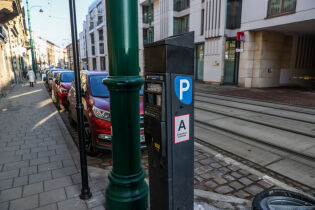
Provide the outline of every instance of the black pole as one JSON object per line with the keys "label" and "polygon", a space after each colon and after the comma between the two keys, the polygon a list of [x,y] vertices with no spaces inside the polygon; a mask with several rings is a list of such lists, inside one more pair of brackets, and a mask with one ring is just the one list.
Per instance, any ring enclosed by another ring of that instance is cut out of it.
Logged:
{"label": "black pole", "polygon": [[79,64],[79,60],[77,40],[77,30],[75,6],[75,0],[69,0],[70,16],[71,25],[72,43],[74,66],[75,77],[76,97],[77,105],[76,105],[78,124],[77,123],[79,141],[80,157],[81,169],[82,187],[81,191],[80,198],[84,200],[90,199],[92,195],[89,188],[88,181],[87,164],[85,148],[85,143],[83,115],[83,107],[81,97],[80,71]]}

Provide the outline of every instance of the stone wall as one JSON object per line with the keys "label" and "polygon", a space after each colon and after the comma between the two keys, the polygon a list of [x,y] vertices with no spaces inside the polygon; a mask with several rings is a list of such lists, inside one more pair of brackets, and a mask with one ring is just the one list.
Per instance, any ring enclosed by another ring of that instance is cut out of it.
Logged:
{"label": "stone wall", "polygon": [[289,69],[290,65],[290,56],[291,52],[292,38],[288,37],[281,33],[265,31],[247,31],[245,33],[246,41],[242,45],[244,52],[240,54],[239,79],[239,86],[244,87],[254,87],[258,88],[271,87],[276,87],[280,86],[280,73],[281,69]]}

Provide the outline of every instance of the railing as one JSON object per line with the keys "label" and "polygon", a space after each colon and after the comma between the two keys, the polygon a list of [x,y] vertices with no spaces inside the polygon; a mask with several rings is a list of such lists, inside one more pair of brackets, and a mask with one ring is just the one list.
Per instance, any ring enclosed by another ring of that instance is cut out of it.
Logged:
{"label": "railing", "polygon": [[296,8],[296,0],[269,0],[268,5],[268,17],[276,16],[285,14],[294,12]]}

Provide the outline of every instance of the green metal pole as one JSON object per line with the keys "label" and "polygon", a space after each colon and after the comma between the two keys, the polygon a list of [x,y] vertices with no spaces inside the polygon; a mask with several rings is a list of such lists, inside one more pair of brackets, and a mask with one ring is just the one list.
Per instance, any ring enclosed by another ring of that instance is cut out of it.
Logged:
{"label": "green metal pole", "polygon": [[34,48],[32,36],[31,24],[30,17],[30,12],[28,2],[28,0],[26,0],[27,9],[28,21],[30,41],[30,45],[32,60],[32,68],[34,72],[35,76],[36,80],[37,79],[37,75],[36,74],[37,70],[36,57],[35,59]]}
{"label": "green metal pole", "polygon": [[149,0],[149,43],[152,43],[152,35],[151,20],[151,14],[152,16],[151,11],[151,0]]}
{"label": "green metal pole", "polygon": [[148,187],[144,179],[146,175],[144,170],[141,166],[140,140],[139,91],[144,82],[143,78],[139,76],[138,35],[138,9],[137,0],[107,0],[106,5],[107,25],[109,64],[109,77],[102,82],[108,87],[110,94],[111,119],[112,129],[112,148],[113,168],[109,176],[110,183],[106,191],[106,209],[111,210],[129,210],[133,209],[138,210],[146,210],[148,207]]}

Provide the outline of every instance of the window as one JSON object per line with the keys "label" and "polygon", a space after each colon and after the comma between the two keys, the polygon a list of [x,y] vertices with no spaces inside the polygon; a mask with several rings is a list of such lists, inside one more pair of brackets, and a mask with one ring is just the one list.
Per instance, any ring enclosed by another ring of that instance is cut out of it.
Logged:
{"label": "window", "polygon": [[92,61],[93,66],[93,70],[96,70],[97,66],[96,68],[96,58],[93,58]]}
{"label": "window", "polygon": [[190,0],[174,0],[174,11],[179,11],[189,8],[190,4]]}
{"label": "window", "polygon": [[99,46],[99,52],[100,54],[104,54],[104,43],[100,43]]}
{"label": "window", "polygon": [[97,10],[98,14],[102,14],[102,3],[101,3],[97,5]]}
{"label": "window", "polygon": [[[144,6],[142,7],[143,17],[143,23],[149,23],[149,6]],[[153,22],[154,12],[154,7],[152,3],[151,8],[151,22]]]}
{"label": "window", "polygon": [[102,41],[104,40],[103,30],[98,30],[99,36],[99,40]]}
{"label": "window", "polygon": [[105,57],[100,57],[101,70],[106,70],[106,62]]}
{"label": "window", "polygon": [[189,15],[179,18],[174,18],[174,35],[175,35],[187,32],[189,31]]}
{"label": "window", "polygon": [[[149,28],[144,28],[143,31],[143,44],[145,44],[149,43]],[[151,27],[152,33],[152,42],[154,39],[154,29],[155,28]]]}
{"label": "window", "polygon": [[204,9],[202,9],[201,12],[201,24],[200,35],[203,35],[204,33]]}
{"label": "window", "polygon": [[268,17],[280,15],[288,13],[294,12],[296,8],[296,0],[269,0],[268,5]]}
{"label": "window", "polygon": [[92,46],[92,55],[95,55],[95,46]]}
{"label": "window", "polygon": [[227,11],[226,28],[229,29],[233,29],[240,28],[241,23],[241,19],[242,1],[240,0],[228,0],[227,5]]}
{"label": "window", "polygon": [[101,25],[99,24],[103,23],[103,16],[98,16],[97,25]]}
{"label": "window", "polygon": [[94,22],[91,21],[90,23],[89,30],[92,30],[94,27]]}
{"label": "window", "polygon": [[94,14],[92,10],[90,13],[90,19],[93,20],[94,18]]}
{"label": "window", "polygon": [[91,38],[91,44],[94,44],[95,43],[94,34],[93,32],[90,36]]}
{"label": "window", "polygon": [[89,80],[90,88],[92,96],[97,97],[109,97],[109,92],[105,84],[104,86],[102,81],[108,76],[103,75],[99,75],[97,76],[91,76]]}

